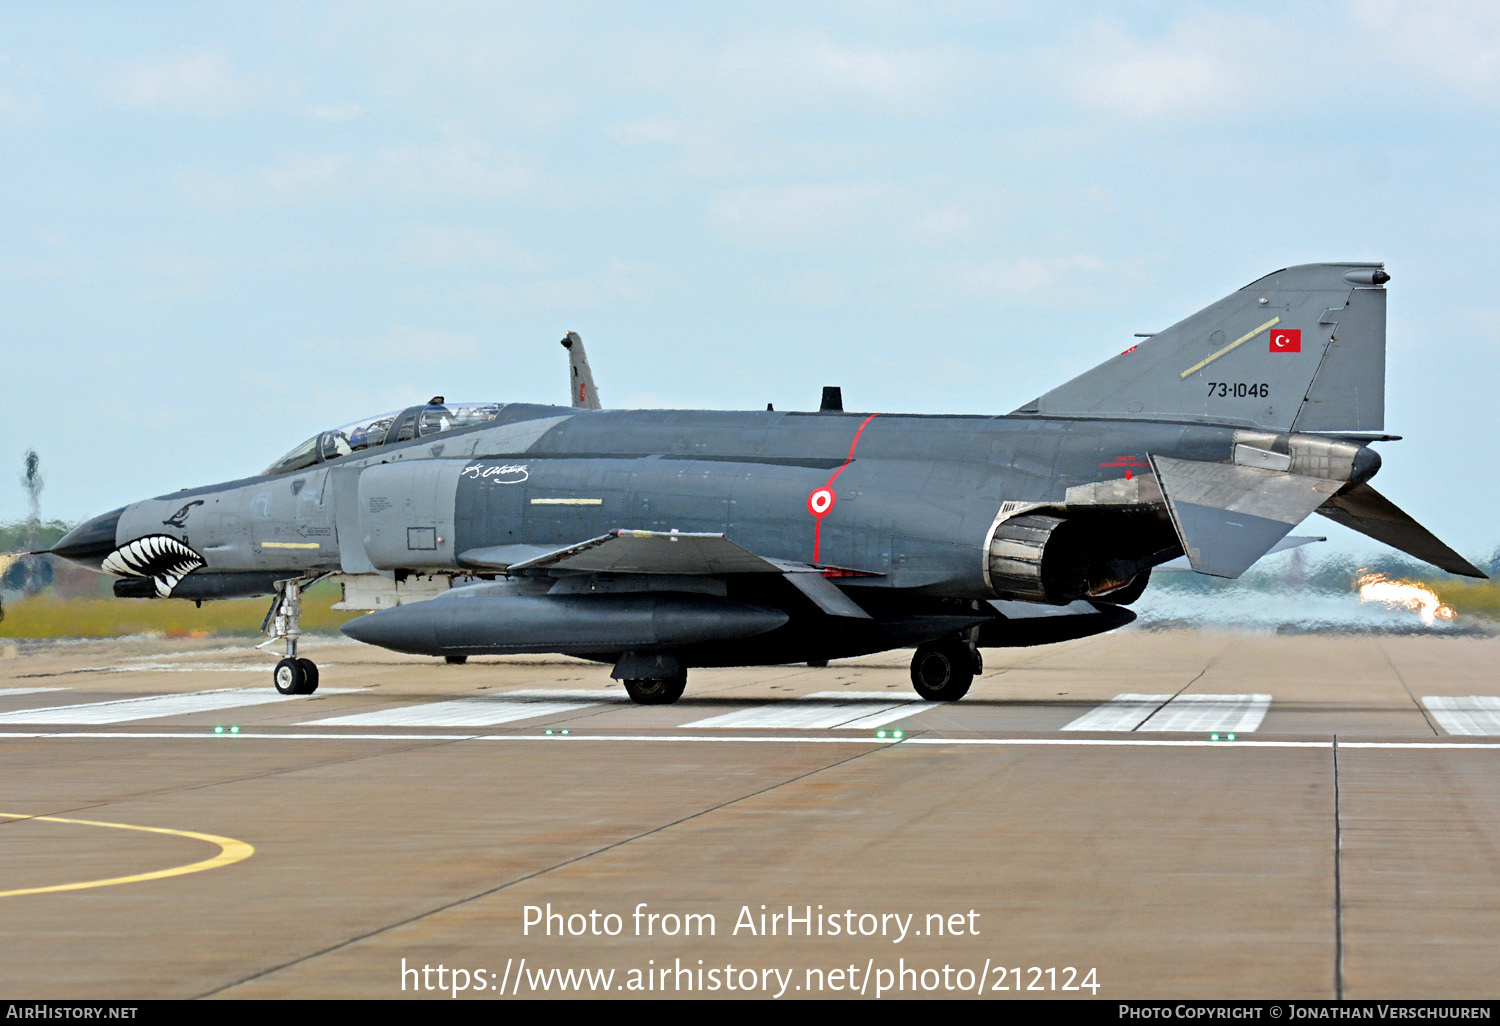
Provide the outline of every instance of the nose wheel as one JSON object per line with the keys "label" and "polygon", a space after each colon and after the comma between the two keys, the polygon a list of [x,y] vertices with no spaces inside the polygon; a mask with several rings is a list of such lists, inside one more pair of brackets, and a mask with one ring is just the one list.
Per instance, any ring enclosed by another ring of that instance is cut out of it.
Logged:
{"label": "nose wheel", "polygon": [[280,583],[278,596],[273,601],[262,628],[270,637],[268,641],[256,647],[262,649],[284,642],[284,657],[277,664],[273,674],[273,682],[277,691],[284,695],[311,695],[317,690],[319,679],[318,668],[311,660],[297,656],[297,642],[301,635],[300,624],[301,603],[300,596],[304,581],[293,580]]}
{"label": "nose wheel", "polygon": [[276,666],[273,677],[276,689],[282,695],[309,695],[315,692],[318,686],[318,669],[312,661],[304,658],[284,658]]}

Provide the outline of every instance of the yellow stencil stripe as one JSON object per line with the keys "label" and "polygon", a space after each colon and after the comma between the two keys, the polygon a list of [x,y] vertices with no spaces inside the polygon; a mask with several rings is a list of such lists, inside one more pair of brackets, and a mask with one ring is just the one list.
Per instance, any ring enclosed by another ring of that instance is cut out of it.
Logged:
{"label": "yellow stencil stripe", "polygon": [[259,545],[264,549],[316,549],[320,548],[320,543],[312,542],[299,543],[285,542],[263,542]]}
{"label": "yellow stencil stripe", "polygon": [[0,818],[37,821],[147,832],[207,842],[220,848],[220,854],[198,862],[139,874],[56,885],[0,891],[0,898],[23,895],[79,890],[141,882],[190,874],[226,866],[248,859],[256,851],[251,845],[235,839],[198,832],[126,824],[55,817],[0,813]]}
{"label": "yellow stencil stripe", "polygon": [[1278,316],[1263,324],[1227,345],[1181,373],[1179,377],[1183,379],[1202,369],[1251,339],[1279,323],[1280,319]]}

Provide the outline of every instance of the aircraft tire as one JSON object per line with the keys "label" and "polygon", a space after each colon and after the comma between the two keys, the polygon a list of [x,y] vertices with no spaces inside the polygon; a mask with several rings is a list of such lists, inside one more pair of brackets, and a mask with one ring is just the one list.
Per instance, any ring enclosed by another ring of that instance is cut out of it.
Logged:
{"label": "aircraft tire", "polygon": [[631,678],[623,681],[631,701],[641,705],[660,705],[671,704],[678,700],[684,692],[686,684],[686,673],[682,672],[671,678]]}
{"label": "aircraft tire", "polygon": [[923,699],[930,701],[957,701],[967,693],[973,681],[977,659],[969,645],[953,640],[923,644],[918,647],[911,663],[911,677],[914,688]]}
{"label": "aircraft tire", "polygon": [[310,695],[317,691],[319,680],[319,672],[315,663],[305,658],[298,658],[297,662],[302,668],[304,675],[303,683],[297,694]]}
{"label": "aircraft tire", "polygon": [[450,655],[444,657],[445,663],[452,665],[462,665],[466,663],[468,657],[464,655]]}
{"label": "aircraft tire", "polygon": [[279,661],[273,673],[273,681],[278,693],[285,695],[296,695],[302,693],[301,689],[305,682],[306,672],[302,665],[300,660],[288,658]]}

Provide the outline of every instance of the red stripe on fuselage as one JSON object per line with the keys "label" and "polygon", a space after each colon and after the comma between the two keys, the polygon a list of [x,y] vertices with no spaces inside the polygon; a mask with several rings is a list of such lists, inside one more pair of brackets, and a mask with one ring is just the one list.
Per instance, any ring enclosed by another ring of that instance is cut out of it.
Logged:
{"label": "red stripe on fuselage", "polygon": [[[870,415],[860,424],[853,437],[845,462],[833,472],[824,487],[832,491],[832,483],[852,461],[863,431],[870,421],[881,414],[876,413]],[[820,535],[821,523],[823,516],[815,515],[815,527],[812,564],[818,565],[820,550]],[[827,512],[831,512],[831,504]]]}

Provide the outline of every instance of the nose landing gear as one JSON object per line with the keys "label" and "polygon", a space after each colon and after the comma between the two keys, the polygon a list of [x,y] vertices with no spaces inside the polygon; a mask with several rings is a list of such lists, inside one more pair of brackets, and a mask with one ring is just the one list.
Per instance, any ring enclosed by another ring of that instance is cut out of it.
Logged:
{"label": "nose landing gear", "polygon": [[297,642],[300,637],[301,589],[312,581],[291,580],[278,583],[279,594],[273,601],[261,629],[271,637],[256,648],[263,650],[284,642],[284,657],[277,664],[273,674],[273,681],[277,691],[284,695],[311,695],[317,690],[319,679],[318,668],[311,660],[297,657]]}

